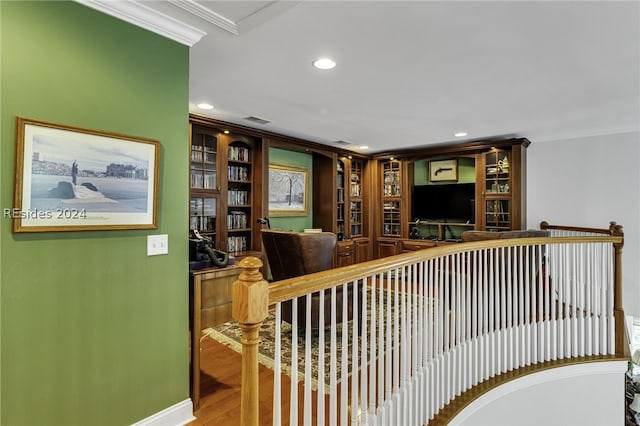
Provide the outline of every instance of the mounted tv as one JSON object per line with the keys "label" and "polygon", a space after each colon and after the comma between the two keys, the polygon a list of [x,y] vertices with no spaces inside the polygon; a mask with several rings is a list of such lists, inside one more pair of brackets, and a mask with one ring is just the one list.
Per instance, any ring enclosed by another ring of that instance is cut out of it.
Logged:
{"label": "mounted tv", "polygon": [[453,223],[475,223],[475,183],[464,183],[462,184],[418,185],[413,186],[412,209],[412,220],[431,221]]}

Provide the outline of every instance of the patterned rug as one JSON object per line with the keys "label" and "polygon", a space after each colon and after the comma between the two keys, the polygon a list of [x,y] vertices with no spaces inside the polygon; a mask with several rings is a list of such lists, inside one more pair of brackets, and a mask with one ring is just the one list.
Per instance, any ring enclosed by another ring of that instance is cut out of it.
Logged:
{"label": "patterned rug", "polygon": [[[274,370],[275,362],[274,357],[276,342],[275,343],[276,325],[275,310],[271,309],[260,330],[260,341],[258,353],[258,362],[270,369]],[[223,344],[236,352],[241,353],[242,347],[240,342],[241,332],[238,323],[234,320],[215,327],[203,330],[203,337],[207,336]],[[291,377],[292,335],[291,326],[285,322],[281,322],[281,371]],[[320,336],[318,331],[313,331],[310,337],[311,343],[311,354],[312,362],[311,366],[312,376],[312,389],[317,391],[318,383],[318,361]],[[303,381],[305,369],[305,337],[298,328],[298,346],[297,351],[298,381]],[[325,349],[324,353],[325,383],[329,384],[329,365],[330,361],[329,344],[330,334],[328,330],[324,333]],[[342,352],[342,326],[338,324],[336,336],[336,353],[339,360]],[[348,365],[351,366],[351,335],[352,323],[348,321]],[[340,383],[340,371],[336,374]]]}
{"label": "patterned rug", "polygon": [[[271,309],[267,318],[260,329],[260,341],[258,353],[258,362],[273,371],[275,363],[274,359],[276,327],[275,309]],[[203,338],[209,337],[221,343],[235,351],[241,354],[242,348],[240,341],[241,332],[237,322],[233,320],[215,327],[203,330]],[[291,377],[292,333],[290,324],[281,321],[281,371]],[[312,389],[317,391],[318,363],[320,333],[316,330],[311,333],[311,351]],[[297,337],[298,381],[303,381],[305,368],[305,338],[304,333],[299,327]],[[328,328],[324,333],[324,380],[327,385],[330,381],[330,332]],[[342,353],[342,324],[338,324],[336,334],[336,355],[338,362],[337,381],[341,382],[340,360]],[[348,369],[347,378],[350,374],[351,364],[352,329],[354,325],[350,320],[347,324],[347,362]],[[370,305],[371,297],[371,291],[367,288],[367,305]]]}
{"label": "patterned rug", "polygon": [[[275,309],[271,309],[259,332],[260,340],[258,355],[258,362],[273,371],[275,364],[274,360],[276,327]],[[241,335],[240,326],[233,320],[215,327],[203,330],[203,338],[211,338],[239,353],[243,352],[240,341]],[[351,361],[353,324],[351,320],[347,324],[347,360],[345,373],[341,373],[342,341],[342,324],[337,325],[336,336],[337,382],[341,382],[341,378],[345,378],[351,375]],[[281,362],[281,371],[291,377],[292,334],[292,328],[287,322],[281,322]],[[311,333],[311,357],[312,389],[317,390],[319,385],[317,380],[319,367],[318,357],[320,352],[320,332],[316,330]],[[379,329],[380,325],[380,302],[385,306],[384,312],[387,313],[387,304],[391,305],[389,309],[393,319],[395,309],[396,299],[395,294],[407,295],[407,293],[390,291],[389,293],[385,290],[380,301],[380,293],[376,290],[376,321]],[[305,336],[302,330],[298,328],[297,341],[297,358],[298,382],[304,381],[305,363]],[[325,385],[330,383],[330,332],[328,328],[323,331],[324,339],[323,373]],[[367,330],[370,330],[370,322],[371,289],[367,288],[366,292],[367,309]],[[371,363],[372,357],[369,347],[367,350],[367,358]],[[386,330],[386,320],[382,325]],[[329,387],[325,386],[325,394]],[[435,305],[435,300],[431,302]]]}

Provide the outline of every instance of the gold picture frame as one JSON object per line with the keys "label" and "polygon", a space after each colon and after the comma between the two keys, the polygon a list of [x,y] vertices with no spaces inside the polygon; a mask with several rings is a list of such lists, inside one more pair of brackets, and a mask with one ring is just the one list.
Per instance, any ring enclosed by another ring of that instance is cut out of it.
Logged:
{"label": "gold picture frame", "polygon": [[278,164],[269,164],[268,203],[269,217],[287,216],[309,216],[309,169],[305,168]]}
{"label": "gold picture frame", "polygon": [[146,229],[157,229],[158,184],[160,152],[160,142],[150,139],[53,123],[29,118],[17,117],[14,198],[13,210],[5,209],[4,216],[13,219],[13,232],[41,232]]}
{"label": "gold picture frame", "polygon": [[457,159],[448,159],[446,160],[437,160],[429,161],[429,181],[433,182],[454,181],[458,181],[458,163]]}

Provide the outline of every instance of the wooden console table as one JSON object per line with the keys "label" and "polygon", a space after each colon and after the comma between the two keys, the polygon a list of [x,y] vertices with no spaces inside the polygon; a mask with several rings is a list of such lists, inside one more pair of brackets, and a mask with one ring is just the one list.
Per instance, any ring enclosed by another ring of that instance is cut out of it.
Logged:
{"label": "wooden console table", "polygon": [[200,346],[201,330],[224,323],[232,319],[232,285],[242,271],[240,267],[232,265],[225,268],[209,268],[200,270],[190,271],[190,322],[191,344],[191,367],[190,371],[191,385],[191,397],[194,411],[199,410],[200,396]]}

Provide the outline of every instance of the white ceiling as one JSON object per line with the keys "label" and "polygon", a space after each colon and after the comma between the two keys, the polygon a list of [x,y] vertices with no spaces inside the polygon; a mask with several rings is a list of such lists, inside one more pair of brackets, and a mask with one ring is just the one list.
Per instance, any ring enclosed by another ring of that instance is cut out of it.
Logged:
{"label": "white ceiling", "polygon": [[[127,3],[146,6],[203,35],[190,49],[190,112],[358,151],[360,145],[369,145],[369,152],[506,136],[526,137],[533,142],[640,130],[640,1],[613,2],[469,1],[210,1],[174,0]],[[331,56],[338,64],[333,71],[314,70],[310,62],[321,56]],[[216,108],[208,112],[195,108],[198,102],[210,102]],[[271,121],[263,125],[246,120],[250,115]],[[462,130],[469,136],[458,139],[452,135]],[[94,0],[77,0],[86,4]]]}

